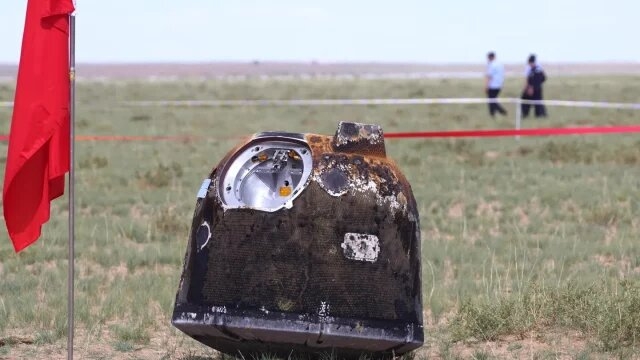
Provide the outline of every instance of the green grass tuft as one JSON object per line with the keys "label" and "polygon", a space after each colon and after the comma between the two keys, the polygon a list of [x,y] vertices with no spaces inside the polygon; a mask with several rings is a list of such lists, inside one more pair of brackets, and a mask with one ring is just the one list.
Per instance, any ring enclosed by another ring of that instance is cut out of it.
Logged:
{"label": "green grass tuft", "polygon": [[640,343],[640,281],[626,281],[610,286],[601,283],[585,286],[571,283],[559,288],[532,286],[519,295],[473,301],[467,300],[461,305],[451,324],[451,331],[454,341],[474,339],[485,341],[493,341],[502,336],[509,335],[520,336],[527,332],[557,328],[578,330],[593,337],[600,349],[607,351],[623,348],[637,347]]}
{"label": "green grass tuft", "polygon": [[133,326],[119,325],[113,327],[112,329],[115,333],[116,337],[120,342],[124,342],[144,345],[149,343],[150,339],[148,332],[141,323]]}
{"label": "green grass tuft", "polygon": [[114,350],[118,351],[119,352],[130,352],[134,350],[134,345],[129,342],[125,341],[116,341],[113,345]]}
{"label": "green grass tuft", "polygon": [[60,334],[53,331],[38,331],[36,334],[34,341],[34,344],[38,345],[51,344],[55,342],[56,340],[60,338]]}

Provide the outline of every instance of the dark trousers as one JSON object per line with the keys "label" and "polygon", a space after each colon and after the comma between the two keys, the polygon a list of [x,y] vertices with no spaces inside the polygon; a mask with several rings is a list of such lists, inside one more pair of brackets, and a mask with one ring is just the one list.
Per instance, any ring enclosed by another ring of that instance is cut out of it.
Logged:
{"label": "dark trousers", "polygon": [[[534,88],[532,95],[528,95],[525,90],[525,92],[523,92],[522,97],[523,100],[542,100],[543,98],[542,88],[536,89]],[[535,117],[547,117],[546,107],[542,104],[535,104],[534,109]],[[529,115],[530,109],[532,105],[530,104],[521,104],[522,113],[522,117],[525,118]]]}
{"label": "dark trousers", "polygon": [[[496,101],[498,100],[493,100],[488,103],[489,108],[489,112],[491,116],[494,116],[496,112],[500,113],[501,114],[506,115],[506,110]],[[487,95],[489,99],[497,99],[498,96],[501,90],[502,89],[488,89]]]}

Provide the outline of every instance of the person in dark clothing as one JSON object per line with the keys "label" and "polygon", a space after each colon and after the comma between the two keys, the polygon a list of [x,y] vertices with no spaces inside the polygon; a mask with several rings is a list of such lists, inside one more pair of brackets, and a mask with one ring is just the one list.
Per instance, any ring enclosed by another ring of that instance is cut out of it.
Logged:
{"label": "person in dark clothing", "polygon": [[[522,100],[543,100],[543,90],[542,86],[546,79],[546,75],[541,66],[536,63],[536,58],[533,54],[529,56],[528,65],[526,72],[526,81],[522,96]],[[535,112],[535,117],[538,118],[547,116],[546,107],[542,104],[534,104]],[[523,118],[526,118],[530,112],[531,104],[525,104],[523,103],[521,108]]]}
{"label": "person in dark clothing", "polygon": [[490,114],[493,118],[496,112],[507,116],[507,111],[497,102],[497,98],[500,92],[504,82],[504,67],[495,60],[495,53],[490,51],[487,55],[488,64],[487,62],[485,91],[490,101],[488,105]]}

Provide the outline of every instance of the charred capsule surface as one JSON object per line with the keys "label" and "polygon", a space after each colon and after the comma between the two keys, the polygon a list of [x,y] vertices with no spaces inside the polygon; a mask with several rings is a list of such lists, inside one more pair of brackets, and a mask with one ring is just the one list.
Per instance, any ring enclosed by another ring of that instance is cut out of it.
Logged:
{"label": "charred capsule surface", "polygon": [[172,321],[176,327],[199,341],[223,352],[244,354],[265,351],[289,356],[292,350],[315,353],[337,351],[343,355],[403,353],[421,346],[423,337],[420,267],[420,234],[417,207],[410,185],[393,161],[386,157],[383,133],[379,126],[342,122],[334,136],[273,132],[256,134],[231,151],[211,172],[199,192]]}

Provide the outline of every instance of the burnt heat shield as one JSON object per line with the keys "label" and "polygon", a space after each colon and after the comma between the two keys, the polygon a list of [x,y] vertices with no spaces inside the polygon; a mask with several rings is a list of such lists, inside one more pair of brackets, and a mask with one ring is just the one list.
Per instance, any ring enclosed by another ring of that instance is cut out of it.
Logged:
{"label": "burnt heat shield", "polygon": [[363,353],[384,354],[401,354],[420,347],[423,342],[419,216],[411,187],[394,162],[386,156],[383,133],[380,126],[341,122],[335,136],[273,132],[256,134],[229,152],[204,181],[198,195],[171,324],[193,338],[215,349],[234,355],[264,352],[289,356],[293,352],[319,353],[328,352],[357,356]]}

